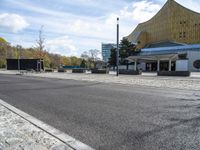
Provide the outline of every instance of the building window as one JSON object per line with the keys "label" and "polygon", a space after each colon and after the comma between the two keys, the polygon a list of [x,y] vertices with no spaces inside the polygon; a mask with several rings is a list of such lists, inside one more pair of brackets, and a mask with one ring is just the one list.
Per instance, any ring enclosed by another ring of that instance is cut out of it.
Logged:
{"label": "building window", "polygon": [[186,24],[186,21],[180,21],[180,24]]}
{"label": "building window", "polygon": [[183,38],[187,37],[186,36],[186,32],[183,32]]}
{"label": "building window", "polygon": [[182,32],[179,33],[179,38],[182,38]]}

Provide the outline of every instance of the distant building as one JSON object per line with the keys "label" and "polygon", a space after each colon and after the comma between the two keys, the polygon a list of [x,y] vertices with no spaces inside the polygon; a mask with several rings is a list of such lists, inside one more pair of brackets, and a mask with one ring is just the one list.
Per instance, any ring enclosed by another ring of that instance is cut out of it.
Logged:
{"label": "distant building", "polygon": [[102,56],[104,61],[107,62],[108,62],[110,57],[111,51],[111,49],[116,47],[116,44],[110,43],[102,43]]}

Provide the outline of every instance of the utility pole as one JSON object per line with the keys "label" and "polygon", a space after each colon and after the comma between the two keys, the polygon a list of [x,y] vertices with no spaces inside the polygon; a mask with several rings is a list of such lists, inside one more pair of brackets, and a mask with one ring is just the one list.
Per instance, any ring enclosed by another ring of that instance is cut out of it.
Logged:
{"label": "utility pole", "polygon": [[116,76],[120,75],[119,74],[119,18],[117,18],[117,48],[116,59],[116,63],[117,69],[116,72],[117,70]]}
{"label": "utility pole", "polygon": [[6,47],[5,55],[6,63],[6,71],[7,69],[7,58],[8,60],[7,55],[8,47],[7,42],[5,47]]}

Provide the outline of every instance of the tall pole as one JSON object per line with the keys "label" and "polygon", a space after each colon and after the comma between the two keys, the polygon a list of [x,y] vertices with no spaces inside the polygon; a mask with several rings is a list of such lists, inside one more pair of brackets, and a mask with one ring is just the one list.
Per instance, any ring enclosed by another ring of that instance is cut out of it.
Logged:
{"label": "tall pole", "polygon": [[119,74],[119,18],[117,18],[117,48],[116,59],[116,63],[117,69],[116,72],[117,70],[116,76],[120,75]]}
{"label": "tall pole", "polygon": [[8,46],[6,42],[6,51],[5,55],[6,63],[6,71],[7,69],[7,58],[8,60],[7,56]]}
{"label": "tall pole", "polygon": [[19,50],[18,62],[18,70],[20,74],[20,59],[21,59],[20,55],[20,51]]}
{"label": "tall pole", "polygon": [[18,70],[20,74],[20,65],[21,53],[21,47],[17,46],[18,56]]}
{"label": "tall pole", "polygon": [[18,56],[18,70],[20,73],[20,60]]}

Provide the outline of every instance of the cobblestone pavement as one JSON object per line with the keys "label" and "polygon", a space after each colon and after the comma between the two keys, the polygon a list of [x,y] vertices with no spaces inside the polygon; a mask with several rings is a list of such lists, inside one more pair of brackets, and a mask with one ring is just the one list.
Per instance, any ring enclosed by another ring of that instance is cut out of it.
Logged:
{"label": "cobblestone pavement", "polygon": [[117,83],[129,85],[146,86],[157,87],[168,88],[185,89],[196,90],[200,90],[200,78],[180,77],[167,77],[147,76],[137,76],[125,75],[121,75],[118,77],[117,77],[114,75],[107,75],[87,74],[82,74],[62,73],[58,73],[54,72],[56,73],[45,73],[35,74],[31,73],[25,74],[29,76],[45,77],[49,78],[68,79],[78,80],[87,81],[91,81],[109,83]]}
{"label": "cobblestone pavement", "polygon": [[68,146],[52,136],[38,128],[19,116],[6,108],[4,106],[0,105],[0,150],[72,150],[72,149],[68,147]]}

